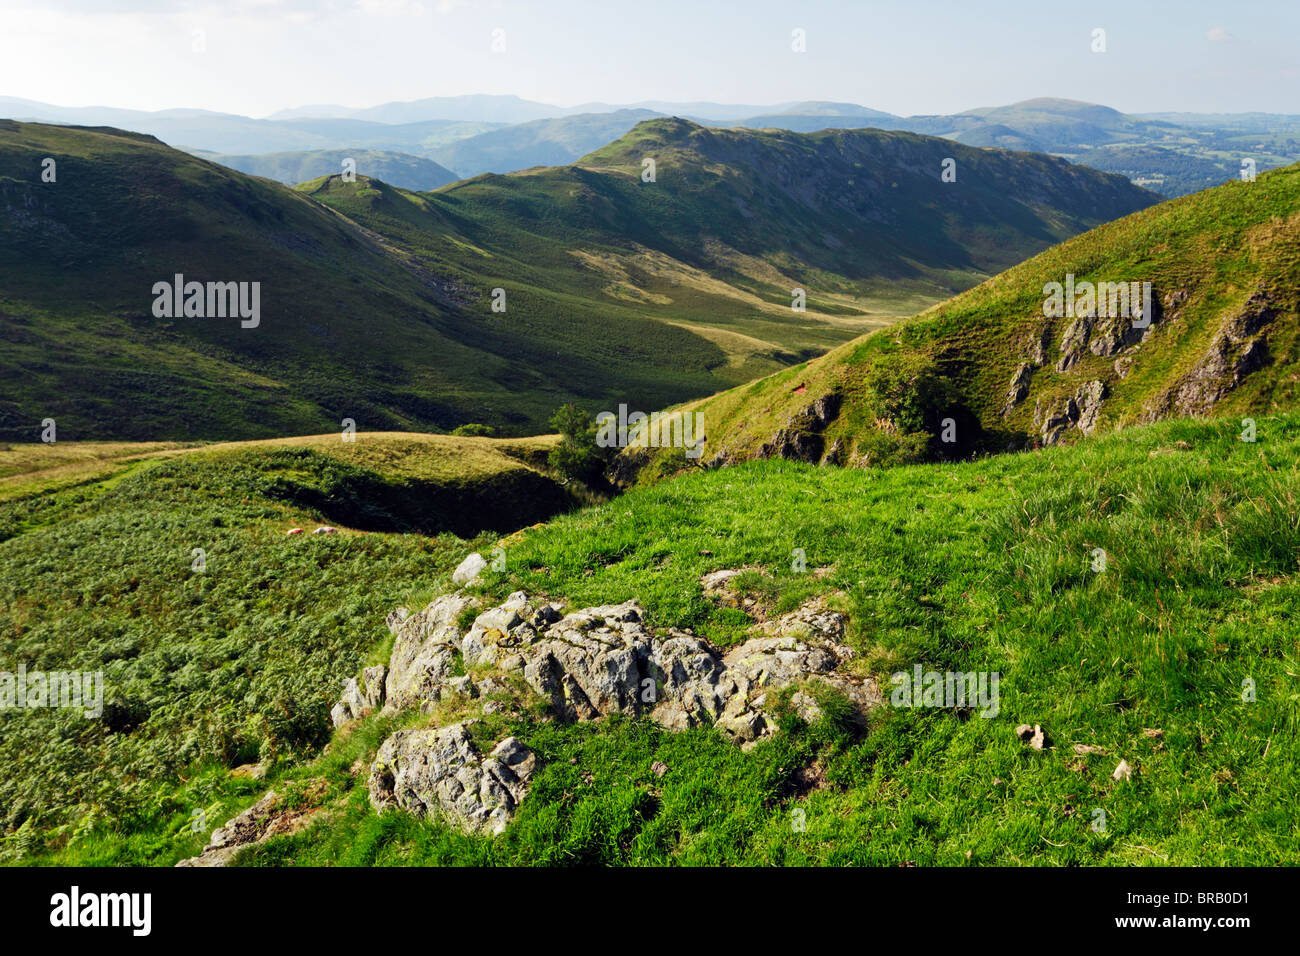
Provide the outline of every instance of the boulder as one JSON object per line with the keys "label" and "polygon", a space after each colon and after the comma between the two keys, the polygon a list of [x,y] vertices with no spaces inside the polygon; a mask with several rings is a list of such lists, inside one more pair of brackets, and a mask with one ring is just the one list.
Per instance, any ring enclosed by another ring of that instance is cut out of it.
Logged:
{"label": "boulder", "polygon": [[[470,603],[456,594],[440,597],[417,615],[389,617],[398,634],[389,667],[384,706],[390,709],[439,701],[446,695],[481,700],[483,714],[499,709],[501,702],[485,696],[506,686],[513,674],[549,703],[555,719],[583,722],[614,714],[649,718],[673,730],[715,726],[746,747],[775,730],[773,691],[796,684],[796,710],[808,720],[821,716],[813,695],[803,692],[806,683],[816,680],[842,693],[862,712],[882,702],[876,683],[841,671],[854,654],[844,642],[845,619],[818,600],[756,628],[756,636],[725,654],[687,630],[669,629],[655,634],[634,601],[586,608],[561,616],[558,604],[535,605],[518,591],[501,604],[481,612],[462,635],[457,623]],[[523,796],[535,762],[526,747],[511,738],[482,758],[463,723],[446,727],[399,731],[382,744],[370,775],[371,802],[378,808],[395,806],[421,814],[437,809],[466,829],[500,831]],[[454,673],[458,657],[476,669],[474,679]],[[723,588],[728,571],[706,576],[707,584]]]}
{"label": "boulder", "polygon": [[454,571],[452,577],[453,583],[462,585],[473,582],[489,564],[479,552],[473,552],[463,560]]}
{"label": "boulder", "polygon": [[443,680],[453,675],[460,652],[460,632],[458,626],[460,615],[477,604],[474,599],[454,594],[439,597],[419,613],[398,619],[388,617],[395,636],[385,686],[384,708],[391,712],[418,702],[437,702]]}
{"label": "boulder", "polygon": [[466,831],[501,833],[523,799],[537,764],[535,754],[512,736],[500,741],[487,756],[483,756],[473,741],[464,722],[441,728],[399,731],[383,742],[371,767],[369,782],[370,801],[377,811],[395,806],[421,816],[436,812]]}

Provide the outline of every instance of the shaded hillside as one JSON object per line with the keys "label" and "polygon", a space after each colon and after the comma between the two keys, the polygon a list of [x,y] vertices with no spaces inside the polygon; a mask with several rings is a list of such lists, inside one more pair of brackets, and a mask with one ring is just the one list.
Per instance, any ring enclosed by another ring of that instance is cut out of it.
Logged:
{"label": "shaded hillside", "polygon": [[[652,408],[712,393],[817,354],[969,286],[1028,253],[1154,198],[1121,180],[1044,157],[968,149],[939,140],[870,131],[813,135],[710,131],[679,121],[652,121],[576,166],[484,177],[416,195],[368,178],[313,180],[295,192],[168,148],[146,135],[3,121],[0,128],[0,236],[15,253],[0,264],[0,369],[0,439],[34,440],[47,417],[57,420],[60,439],[231,439],[330,430],[349,417],[364,429],[443,429],[476,421],[517,431],[538,430],[561,403]],[[154,289],[176,277],[200,283],[258,283],[259,315],[249,319],[166,314]],[[641,157],[650,149],[659,156],[657,182],[640,182]],[[960,165],[956,184],[939,181],[940,162],[951,153]],[[794,288],[806,289],[807,310],[791,311]],[[54,182],[42,181],[45,158],[56,161]],[[507,312],[492,310],[503,289]]]}

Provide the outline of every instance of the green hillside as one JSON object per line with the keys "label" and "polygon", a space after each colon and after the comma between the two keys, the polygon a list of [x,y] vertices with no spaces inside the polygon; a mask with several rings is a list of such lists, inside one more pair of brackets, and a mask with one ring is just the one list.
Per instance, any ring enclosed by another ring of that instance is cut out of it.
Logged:
{"label": "green hillside", "polygon": [[[168,148],[147,135],[2,121],[0,130],[0,236],[13,253],[0,264],[0,440],[35,440],[45,419],[55,419],[62,439],[241,439],[333,430],[347,417],[363,428],[430,431],[478,421],[516,433],[539,430],[558,404],[660,406],[715,392],[807,358],[968,286],[1019,257],[1154,198],[1121,180],[1043,157],[974,150],[916,136],[862,132],[813,135],[715,132],[673,121],[653,121],[575,166],[475,179],[417,195],[368,179],[311,181],[295,192]],[[156,317],[154,286],[179,274],[193,282],[260,282],[260,317],[253,328],[236,319]],[[628,173],[646,148],[661,150],[662,176],[651,185]],[[939,182],[939,161],[951,153],[961,163],[958,184]],[[790,186],[794,167],[806,168],[812,192]],[[790,310],[794,287],[807,289],[807,312]],[[507,312],[491,309],[497,288],[506,292]],[[54,182],[41,180],[46,157],[56,162]]]}
{"label": "green hillside", "polygon": [[[330,734],[325,711],[344,678],[389,656],[383,617],[399,603],[416,610],[450,588],[446,575],[472,545],[487,553],[497,542],[392,534],[285,537],[284,528],[321,519],[284,492],[293,488],[363,489],[327,450],[177,454],[111,484],[28,499],[7,513],[43,521],[0,543],[0,630],[27,666],[104,668],[109,720],[84,721],[65,711],[2,712],[0,787],[6,862],[169,864],[197,853],[210,831],[273,787],[309,826],[246,851],[242,862],[267,865],[576,864],[1296,864],[1297,662],[1294,636],[1300,528],[1295,515],[1300,422],[1295,414],[1259,419],[1256,443],[1241,442],[1235,422],[1164,422],[1041,453],[875,471],[766,461],[692,474],[563,516],[506,541],[506,565],[472,588],[495,600],[518,588],[573,608],[638,598],[653,628],[686,627],[723,646],[734,646],[754,624],[822,595],[848,616],[854,672],[879,678],[912,666],[1000,673],[999,713],[987,718],[942,708],[876,708],[862,728],[831,703],[812,724],[791,715],[772,738],[745,752],[708,726],[678,733],[628,717],[565,725],[532,708],[483,713],[485,732],[515,734],[539,756],[539,774],[503,836],[465,836],[439,819],[370,809],[365,771],[387,733],[446,719],[446,708],[371,716]],[[730,603],[702,591],[701,574],[743,566]],[[383,479],[396,459],[372,456],[359,437],[356,464]],[[1016,738],[1018,724],[1041,724],[1048,741],[1040,751]],[[191,547],[208,547],[207,571],[191,571]],[[791,561],[794,548],[806,550],[806,570]],[[1132,777],[1114,779],[1121,759]]]}
{"label": "green hillside", "polygon": [[[261,755],[311,753],[323,740],[337,672],[357,666],[382,630],[382,617],[393,604],[448,578],[449,566],[480,533],[509,531],[574,506],[574,498],[540,466],[553,438],[512,440],[360,432],[347,444],[337,434],[181,449],[66,444],[5,447],[0,453],[0,605],[0,638],[6,650],[0,670],[104,670],[103,720],[59,710],[0,710],[0,821],[6,855],[35,828],[45,837],[130,832],[168,812],[195,772],[198,782]],[[334,535],[311,535],[316,526],[338,526]],[[95,463],[69,477],[69,462]]]}
{"label": "green hillside", "polygon": [[[488,131],[450,143],[430,155],[464,178],[488,172],[503,173],[541,165],[565,165],[596,148],[625,134],[639,122],[659,114],[641,109],[623,109],[610,112],[538,119]],[[386,178],[375,173],[375,178]]]}
{"label": "green hillside", "polygon": [[429,159],[401,152],[366,149],[336,149],[271,153],[252,155],[236,155],[194,151],[196,155],[244,173],[269,178],[290,186],[326,175],[342,172],[345,161],[352,160],[354,173],[381,180],[399,187],[416,190],[437,188],[460,178],[450,170]]}
{"label": "green hillside", "polygon": [[[703,462],[721,463],[770,456],[866,465],[943,458],[1066,442],[1138,423],[1179,415],[1246,417],[1294,408],[1300,395],[1300,345],[1296,337],[1300,303],[1300,167],[1293,166],[1161,204],[1071,239],[912,319],[839,348],[825,357],[688,406],[702,414],[708,440]],[[1045,317],[1045,286],[1073,275],[1075,283],[1151,282],[1153,315],[1149,329],[1136,327],[1131,317]],[[643,475],[682,467],[682,451],[632,451],[622,464],[628,474],[656,456],[656,467]]]}

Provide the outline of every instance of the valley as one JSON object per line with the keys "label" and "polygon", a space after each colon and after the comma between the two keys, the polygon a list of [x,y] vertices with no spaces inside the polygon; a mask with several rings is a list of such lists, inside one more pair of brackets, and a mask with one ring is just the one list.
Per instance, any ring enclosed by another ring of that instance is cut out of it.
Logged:
{"label": "valley", "polygon": [[[799,100],[767,107],[655,101],[560,108],[516,97],[477,96],[284,110],[263,120],[199,111],[63,110],[12,99],[0,135],[0,741],[0,863],[10,866],[943,866],[1271,866],[1296,864],[1296,609],[1300,600],[1300,170],[1287,117],[1135,115],[1059,98],[938,116],[900,116],[847,103]],[[24,694],[32,675],[78,675],[103,696],[79,711]],[[1238,150],[1257,158],[1257,176],[1237,176]]]}
{"label": "valley", "polygon": [[[290,189],[192,157],[137,133],[0,122],[0,234],[15,254],[0,266],[0,335],[6,343],[0,387],[0,439],[22,441],[47,416],[59,422],[64,439],[221,440],[264,438],[330,430],[349,417],[368,430],[445,430],[476,423],[517,435],[535,432],[565,402],[654,408],[705,395],[799,362],[969,286],[1058,240],[1157,199],[1122,179],[1040,156],[981,151],[911,134],[864,131],[812,134],[717,131],[681,121],[653,119],[574,165],[479,177],[418,194],[365,177],[326,176]],[[152,313],[155,285],[178,274],[197,282],[260,282],[258,326]],[[960,203],[937,174],[951,155],[961,164]],[[652,151],[659,158],[658,182],[641,183],[642,159]],[[796,168],[806,168],[811,196],[790,189]],[[45,156],[57,159],[57,181],[39,180]],[[806,290],[804,311],[792,310],[794,289]],[[854,191],[844,194],[833,184],[856,177]]]}

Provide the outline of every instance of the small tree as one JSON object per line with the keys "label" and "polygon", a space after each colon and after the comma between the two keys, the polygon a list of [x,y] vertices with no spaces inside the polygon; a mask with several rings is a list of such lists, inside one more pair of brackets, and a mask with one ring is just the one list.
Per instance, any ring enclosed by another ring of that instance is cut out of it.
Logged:
{"label": "small tree", "polygon": [[470,437],[496,437],[497,433],[497,429],[492,426],[476,423],[467,423],[456,427],[451,431],[451,435],[455,436]]}
{"label": "small tree", "polygon": [[599,482],[606,462],[606,451],[597,446],[595,421],[587,413],[571,403],[560,406],[550,419],[550,423],[562,436],[560,443],[549,453],[548,462],[552,468],[567,478],[581,481],[589,484]]}

